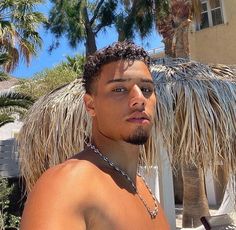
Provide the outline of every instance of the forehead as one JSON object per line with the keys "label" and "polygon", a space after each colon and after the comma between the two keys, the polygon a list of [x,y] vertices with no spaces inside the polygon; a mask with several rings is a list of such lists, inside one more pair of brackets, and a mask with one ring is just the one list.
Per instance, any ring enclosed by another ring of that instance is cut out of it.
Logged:
{"label": "forehead", "polygon": [[134,60],[136,61],[124,60],[118,60],[120,61],[115,61],[104,65],[101,69],[100,76],[100,80],[104,82],[108,82],[113,80],[120,79],[127,80],[125,79],[134,80],[152,80],[152,78],[151,74],[147,65],[142,61]]}

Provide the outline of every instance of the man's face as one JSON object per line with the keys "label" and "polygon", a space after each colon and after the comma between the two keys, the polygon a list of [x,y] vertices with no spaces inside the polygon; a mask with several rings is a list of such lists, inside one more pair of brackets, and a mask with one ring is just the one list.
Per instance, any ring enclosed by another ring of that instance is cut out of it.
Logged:
{"label": "man's face", "polygon": [[85,96],[85,103],[88,111],[93,118],[93,129],[97,129],[99,133],[108,138],[117,141],[124,141],[133,144],[144,144],[147,140],[149,136],[153,121],[155,112],[156,99],[154,91],[154,87],[151,75],[149,70],[143,61],[127,61],[121,60],[119,61],[112,62],[103,66],[97,81],[93,84],[94,90],[94,94]]}

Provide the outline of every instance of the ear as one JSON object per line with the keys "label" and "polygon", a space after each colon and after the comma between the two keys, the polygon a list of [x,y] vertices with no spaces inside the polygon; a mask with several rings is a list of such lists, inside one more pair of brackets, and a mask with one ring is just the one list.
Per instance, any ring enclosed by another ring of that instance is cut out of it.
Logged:
{"label": "ear", "polygon": [[90,115],[92,117],[94,117],[96,113],[95,114],[94,103],[94,99],[92,95],[86,93],[84,96],[84,102],[86,110]]}

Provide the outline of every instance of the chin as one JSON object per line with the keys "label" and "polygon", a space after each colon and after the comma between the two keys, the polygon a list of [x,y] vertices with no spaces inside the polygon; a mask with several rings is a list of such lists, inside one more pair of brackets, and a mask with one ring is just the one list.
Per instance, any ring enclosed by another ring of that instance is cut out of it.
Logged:
{"label": "chin", "polygon": [[149,137],[150,133],[150,132],[146,130],[142,127],[138,127],[133,133],[134,134],[132,134],[123,140],[126,141],[128,143],[136,145],[142,145],[146,143]]}

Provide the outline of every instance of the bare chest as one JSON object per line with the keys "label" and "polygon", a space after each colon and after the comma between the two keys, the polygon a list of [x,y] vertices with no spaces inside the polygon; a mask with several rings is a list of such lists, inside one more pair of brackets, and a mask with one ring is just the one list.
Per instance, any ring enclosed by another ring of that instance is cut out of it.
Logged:
{"label": "bare chest", "polygon": [[[87,230],[105,229],[123,230],[130,229],[145,230],[160,229],[164,230],[169,229],[165,218],[163,212],[159,212],[156,218],[152,219],[145,206],[136,193],[130,187],[126,187],[125,184],[119,183],[115,185],[108,182],[97,188],[95,205],[89,210],[88,215]],[[141,188],[141,192],[143,197],[146,201],[150,208],[154,208],[154,204],[150,194],[145,189]]]}
{"label": "bare chest", "polygon": [[132,196],[128,199],[113,193],[112,199],[108,199],[112,197],[107,197],[107,200],[102,202],[101,207],[100,205],[93,209],[90,213],[90,220],[88,225],[88,229],[117,229],[121,230],[126,229],[154,229],[153,226],[154,224],[150,217],[147,214],[145,210],[142,209]]}

